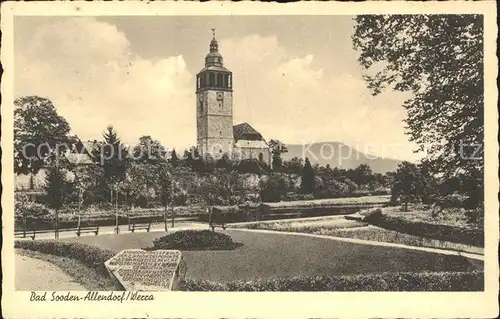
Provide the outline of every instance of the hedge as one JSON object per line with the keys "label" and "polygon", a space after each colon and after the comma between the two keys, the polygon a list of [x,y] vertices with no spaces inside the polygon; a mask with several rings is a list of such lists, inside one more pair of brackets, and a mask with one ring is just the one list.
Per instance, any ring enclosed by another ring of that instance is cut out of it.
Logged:
{"label": "hedge", "polygon": [[14,248],[17,248],[29,250],[47,254],[70,258],[77,260],[101,274],[108,274],[107,270],[105,267],[104,262],[116,255],[116,252],[109,250],[100,248],[96,246],[89,245],[73,242],[64,242],[53,240],[40,240],[24,241],[14,241]]}
{"label": "hedge", "polygon": [[386,215],[380,210],[367,216],[364,221],[376,226],[412,235],[458,243],[475,246],[484,247],[484,231],[477,229],[469,229],[450,225],[434,224],[422,222],[415,222],[396,217]]}
{"label": "hedge", "polygon": [[348,276],[337,276],[333,277],[327,276],[307,277],[301,276],[289,278],[274,278],[245,281],[219,282],[195,279],[187,279],[181,283],[181,290],[188,291],[290,291],[480,291],[484,290],[484,273],[479,271],[453,272],[389,273]]}

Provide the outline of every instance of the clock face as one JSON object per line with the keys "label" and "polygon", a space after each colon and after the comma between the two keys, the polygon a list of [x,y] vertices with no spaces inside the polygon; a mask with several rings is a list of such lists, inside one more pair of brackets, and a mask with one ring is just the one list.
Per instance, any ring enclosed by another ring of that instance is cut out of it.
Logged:
{"label": "clock face", "polygon": [[216,94],[217,100],[219,100],[220,101],[221,99],[222,101],[224,96],[222,92],[217,92],[217,96]]}

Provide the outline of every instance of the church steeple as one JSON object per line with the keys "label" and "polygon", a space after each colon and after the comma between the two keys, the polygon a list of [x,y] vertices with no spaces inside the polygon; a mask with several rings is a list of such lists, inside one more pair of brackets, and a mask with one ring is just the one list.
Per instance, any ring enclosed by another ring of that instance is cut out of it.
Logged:
{"label": "church steeple", "polygon": [[212,28],[213,38],[210,43],[209,52],[206,56],[205,59],[205,65],[206,67],[213,66],[223,66],[223,60],[222,56],[218,51],[218,43],[215,37],[215,29],[213,29]]}

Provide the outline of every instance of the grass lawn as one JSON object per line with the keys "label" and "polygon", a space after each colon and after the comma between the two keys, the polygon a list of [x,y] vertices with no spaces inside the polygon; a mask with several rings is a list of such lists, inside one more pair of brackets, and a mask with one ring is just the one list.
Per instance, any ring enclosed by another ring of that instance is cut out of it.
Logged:
{"label": "grass lawn", "polygon": [[[260,233],[234,229],[222,231],[231,236],[234,241],[240,242],[244,245],[231,251],[184,251],[183,256],[188,266],[187,278],[221,281],[246,280],[260,278],[303,276],[332,276],[390,272],[467,270],[471,267],[482,270],[482,264],[472,264],[465,259],[450,258],[450,256],[397,248],[372,246],[348,243],[332,240],[276,233]],[[122,234],[118,235],[86,236],[63,239],[65,241],[75,241],[117,251],[130,248],[143,248],[151,246],[153,239],[162,236],[164,232],[148,233]]]}

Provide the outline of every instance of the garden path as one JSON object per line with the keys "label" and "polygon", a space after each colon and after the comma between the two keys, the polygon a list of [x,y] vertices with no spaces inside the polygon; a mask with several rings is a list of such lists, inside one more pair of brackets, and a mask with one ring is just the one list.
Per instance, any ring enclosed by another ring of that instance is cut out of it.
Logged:
{"label": "garden path", "polygon": [[49,262],[29,257],[16,254],[15,257],[15,284],[16,290],[33,291],[45,291],[49,290],[53,291],[62,290],[86,290],[83,286],[73,280],[70,276],[66,274],[58,267]]}

